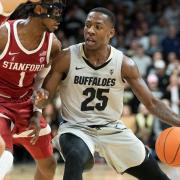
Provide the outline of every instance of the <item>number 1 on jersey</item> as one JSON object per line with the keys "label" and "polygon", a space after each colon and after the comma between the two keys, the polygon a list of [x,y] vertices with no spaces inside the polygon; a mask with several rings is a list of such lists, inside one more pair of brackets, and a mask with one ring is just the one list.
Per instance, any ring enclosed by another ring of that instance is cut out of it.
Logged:
{"label": "number 1 on jersey", "polygon": [[25,76],[25,72],[21,72],[20,75],[19,84],[18,85],[19,87],[23,87],[23,81]]}

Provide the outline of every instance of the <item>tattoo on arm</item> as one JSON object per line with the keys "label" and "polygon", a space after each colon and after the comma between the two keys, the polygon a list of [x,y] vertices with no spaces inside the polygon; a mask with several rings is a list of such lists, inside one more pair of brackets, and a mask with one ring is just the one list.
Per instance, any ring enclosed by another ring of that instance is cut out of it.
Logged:
{"label": "tattoo on arm", "polygon": [[163,121],[168,124],[176,126],[180,126],[180,116],[175,113],[161,101],[160,100],[156,100],[156,105],[150,110],[151,112],[152,113],[158,117],[159,117],[161,121]]}

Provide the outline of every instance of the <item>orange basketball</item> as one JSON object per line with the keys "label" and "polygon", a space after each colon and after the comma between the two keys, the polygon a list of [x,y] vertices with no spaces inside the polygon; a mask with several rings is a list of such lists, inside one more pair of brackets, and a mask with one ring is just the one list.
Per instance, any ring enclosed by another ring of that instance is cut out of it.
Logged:
{"label": "orange basketball", "polygon": [[172,128],[168,128],[161,132],[156,141],[155,147],[157,155],[161,161],[168,165],[176,167],[180,167],[180,127],[170,127]]}

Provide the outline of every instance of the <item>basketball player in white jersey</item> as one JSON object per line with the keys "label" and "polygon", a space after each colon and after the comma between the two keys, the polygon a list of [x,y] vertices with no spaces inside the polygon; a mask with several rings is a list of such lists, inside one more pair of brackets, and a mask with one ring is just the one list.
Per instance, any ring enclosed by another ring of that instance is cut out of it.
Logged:
{"label": "basketball player in white jersey", "polygon": [[167,180],[169,179],[161,170],[141,141],[135,136],[131,130],[126,127],[120,119],[123,107],[123,94],[125,81],[127,81],[138,98],[147,108],[153,114],[157,116],[165,122],[172,125],[180,126],[180,117],[167,108],[162,102],[154,97],[144,82],[140,75],[137,67],[134,62],[120,51],[109,45],[109,41],[113,36],[115,32],[114,27],[115,23],[114,16],[109,10],[100,7],[91,10],[85,22],[84,33],[85,42],[71,46],[63,51],[56,59],[50,72],[45,79],[43,86],[49,93],[49,99],[43,99],[43,89],[36,98],[36,103],[39,107],[43,107],[48,101],[52,99],[57,87],[60,81],[60,92],[62,103],[61,111],[64,122],[60,125],[59,134],[55,137],[54,142],[60,150],[65,160],[65,165],[64,180],[82,180],[83,171],[88,168],[92,167],[93,163],[94,152],[97,151],[106,160],[107,164],[119,173],[128,173],[142,180]]}

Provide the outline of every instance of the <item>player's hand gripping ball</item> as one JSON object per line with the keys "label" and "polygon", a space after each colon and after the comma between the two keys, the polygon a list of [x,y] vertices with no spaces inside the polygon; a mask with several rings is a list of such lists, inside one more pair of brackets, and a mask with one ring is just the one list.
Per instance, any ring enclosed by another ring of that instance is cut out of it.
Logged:
{"label": "player's hand gripping ball", "polygon": [[161,132],[156,141],[155,147],[157,155],[160,160],[166,164],[170,165],[168,166],[180,167],[180,127],[170,127],[172,128],[168,128]]}

